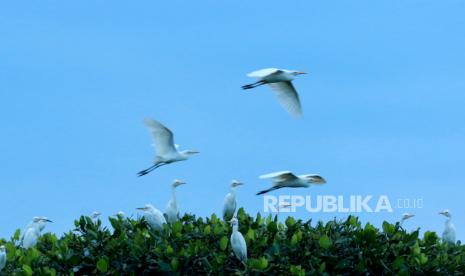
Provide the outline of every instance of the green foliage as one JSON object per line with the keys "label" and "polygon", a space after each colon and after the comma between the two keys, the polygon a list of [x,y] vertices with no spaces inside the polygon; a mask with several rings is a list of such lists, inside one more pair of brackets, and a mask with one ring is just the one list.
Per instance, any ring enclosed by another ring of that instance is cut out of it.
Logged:
{"label": "green foliage", "polygon": [[248,263],[241,263],[233,254],[230,244],[231,226],[214,215],[205,219],[186,214],[181,219],[161,232],[151,230],[143,219],[139,221],[120,217],[110,219],[111,229],[103,228],[100,221],[94,223],[89,217],[82,217],[75,222],[75,229],[60,237],[47,233],[41,236],[35,248],[23,249],[20,245],[21,234],[18,230],[9,241],[1,239],[0,244],[6,245],[7,255],[7,264],[3,272],[6,275],[127,275],[175,274],[202,275],[206,274],[243,275],[249,274],[310,275],[354,274],[389,275],[429,274],[440,275],[465,273],[465,246],[459,244],[443,244],[434,232],[426,232],[423,237],[419,237],[419,231],[407,232],[397,224],[383,223],[381,230],[370,224],[363,226],[356,217],[351,216],[342,221],[319,222],[314,225],[309,221],[298,220],[290,217],[282,223],[272,216],[263,217],[259,214],[254,218],[240,209],[237,216],[239,220],[239,231],[244,235],[248,248]]}

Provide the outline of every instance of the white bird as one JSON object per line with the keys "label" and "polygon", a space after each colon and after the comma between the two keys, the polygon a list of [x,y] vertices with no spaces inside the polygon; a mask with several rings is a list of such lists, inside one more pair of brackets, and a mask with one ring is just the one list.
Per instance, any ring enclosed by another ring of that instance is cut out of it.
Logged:
{"label": "white bird", "polygon": [[138,210],[144,211],[143,217],[147,222],[150,226],[152,228],[161,232],[163,229],[163,224],[166,224],[167,222],[162,212],[151,205],[147,203],[144,207],[136,208]]}
{"label": "white bird", "polygon": [[28,248],[35,246],[40,235],[42,231],[45,227],[48,222],[52,222],[52,221],[45,217],[34,217],[32,221],[26,228],[22,241],[23,247],[27,249]]}
{"label": "white bird", "polygon": [[119,218],[124,218],[126,216],[124,212],[122,211],[118,211],[117,213],[112,216],[115,216]]}
{"label": "white bird", "polygon": [[298,75],[305,74],[307,73],[303,72],[291,70],[272,68],[268,68],[249,73],[247,76],[259,79],[254,83],[242,86],[243,89],[250,89],[264,84],[268,84],[278,97],[278,100],[281,105],[286,111],[295,116],[299,116],[302,115],[301,105],[298,94],[291,81]]}
{"label": "white bird", "polygon": [[98,217],[102,214],[100,213],[102,212],[94,211],[90,216],[93,222],[96,223],[98,219]]}
{"label": "white bird", "polygon": [[235,190],[237,186],[243,185],[243,183],[236,180],[233,180],[230,185],[230,192],[225,196],[223,210],[222,214],[225,221],[230,221],[233,217],[235,214],[237,204],[236,201],[236,192]]}
{"label": "white bird", "polygon": [[411,218],[415,216],[414,214],[409,213],[405,213],[401,215],[403,216],[402,217],[400,222],[400,226],[402,226],[404,221]]}
{"label": "white bird", "polygon": [[154,165],[146,169],[139,172],[138,175],[142,176],[149,173],[155,169],[161,166],[169,164],[174,162],[186,160],[193,155],[200,152],[194,150],[190,150],[178,151],[177,147],[174,143],[174,138],[173,133],[169,129],[159,122],[155,120],[148,118],[144,120],[145,125],[148,127],[152,134],[156,151],[156,156],[154,161]]}
{"label": "white bird", "polygon": [[179,213],[178,206],[177,204],[175,191],[176,187],[187,183],[183,181],[178,179],[175,179],[172,184],[172,197],[168,202],[165,211],[166,216],[167,220],[170,224],[175,223],[179,218]]}
{"label": "white bird", "polygon": [[325,184],[326,180],[319,175],[315,174],[295,175],[290,171],[280,171],[282,172],[277,172],[263,175],[258,178],[265,179],[269,178],[273,179],[273,185],[271,188],[258,192],[257,195],[259,195],[275,190],[282,188],[306,188],[314,184]]}
{"label": "white bird", "polygon": [[232,218],[230,222],[231,222],[233,228],[232,233],[230,238],[230,242],[234,253],[239,260],[243,262],[247,262],[247,246],[244,238],[242,234],[238,230],[238,221],[236,217]]}
{"label": "white bird", "polygon": [[451,213],[447,209],[438,213],[447,217],[447,219],[445,223],[445,229],[444,229],[442,237],[444,242],[453,243],[455,244],[456,240],[456,232],[455,227],[451,221]]}
{"label": "white bird", "polygon": [[6,263],[6,250],[4,245],[1,245],[0,248],[0,271],[5,267]]}

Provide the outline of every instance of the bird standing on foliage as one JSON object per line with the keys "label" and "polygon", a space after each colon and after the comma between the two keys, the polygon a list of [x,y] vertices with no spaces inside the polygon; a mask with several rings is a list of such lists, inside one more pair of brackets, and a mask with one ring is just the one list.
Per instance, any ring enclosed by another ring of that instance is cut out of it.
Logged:
{"label": "bird standing on foliage", "polygon": [[414,215],[410,213],[404,213],[402,216],[400,223],[400,226],[402,226],[404,221],[411,218],[415,216],[416,215]]}
{"label": "bird standing on foliage", "polygon": [[0,271],[5,267],[6,263],[6,250],[4,245],[1,245],[0,248]]}
{"label": "bird standing on foliage", "polygon": [[45,217],[34,217],[32,221],[26,228],[22,241],[23,247],[27,249],[28,248],[35,246],[40,235],[42,231],[45,227],[48,222],[52,222],[52,221]]}
{"label": "bird standing on foliage", "polygon": [[165,218],[162,212],[151,205],[147,203],[144,207],[136,208],[138,210],[144,211],[143,217],[147,222],[150,226],[152,228],[161,232],[163,229],[163,224],[167,223]]}
{"label": "bird standing on foliage", "polygon": [[238,221],[236,217],[232,218],[230,222],[231,222],[233,228],[232,233],[230,239],[231,245],[234,253],[239,260],[243,262],[247,262],[247,246],[244,238],[242,234],[238,230]]}
{"label": "bird standing on foliage", "polygon": [[94,211],[90,216],[93,222],[96,223],[98,219],[98,217],[102,214],[100,213],[102,212]]}
{"label": "bird standing on foliage", "polygon": [[444,242],[453,243],[457,242],[456,241],[456,234],[455,227],[451,221],[451,213],[447,209],[438,213],[447,217],[447,219],[445,223],[445,229],[444,229],[442,237]]}
{"label": "bird standing on foliage", "polygon": [[318,185],[327,183],[325,179],[319,175],[315,174],[308,174],[296,176],[292,172],[288,171],[284,171],[278,172],[263,175],[258,178],[265,179],[269,178],[273,179],[273,185],[271,188],[258,192],[257,195],[266,194],[264,193],[282,188],[306,188],[314,184]]}
{"label": "bird standing on foliage", "polygon": [[170,224],[175,223],[179,218],[179,212],[176,198],[175,189],[179,186],[187,183],[183,181],[176,178],[172,184],[172,197],[167,204],[165,212],[167,220]]}
{"label": "bird standing on foliage", "polygon": [[254,83],[242,86],[243,89],[250,89],[267,83],[276,94],[279,102],[284,109],[289,113],[295,116],[299,116],[302,115],[301,105],[298,94],[291,81],[298,75],[307,74],[299,71],[273,68],[267,68],[250,73],[246,76],[257,78],[259,80]]}
{"label": "bird standing on foliage", "polygon": [[174,143],[174,138],[173,133],[169,129],[159,122],[155,120],[151,119],[145,119],[144,122],[151,132],[153,136],[156,152],[156,156],[154,161],[154,165],[146,169],[139,172],[138,175],[142,176],[149,173],[155,169],[161,166],[169,164],[174,162],[186,160],[193,155],[200,152],[194,150],[190,150],[178,151],[177,147]]}
{"label": "bird standing on foliage", "polygon": [[223,210],[222,214],[225,221],[230,221],[233,217],[235,214],[237,204],[236,201],[236,190],[235,190],[237,186],[243,185],[243,183],[236,180],[233,180],[230,185],[230,192],[225,196]]}

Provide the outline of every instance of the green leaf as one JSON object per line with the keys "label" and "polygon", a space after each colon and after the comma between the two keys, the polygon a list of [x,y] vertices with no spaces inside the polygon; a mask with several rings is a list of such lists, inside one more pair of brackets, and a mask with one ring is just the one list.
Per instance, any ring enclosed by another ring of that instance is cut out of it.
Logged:
{"label": "green leaf", "polygon": [[226,250],[226,249],[228,245],[229,240],[228,239],[226,236],[223,236],[220,240],[220,248],[222,251]]}
{"label": "green leaf", "polygon": [[319,242],[320,247],[325,248],[323,249],[328,249],[332,244],[332,242],[328,236],[326,235],[324,235],[320,237]]}
{"label": "green leaf", "polygon": [[208,226],[205,226],[204,230],[204,234],[209,235],[211,233],[211,229],[210,225],[206,225]]}
{"label": "green leaf", "polygon": [[108,261],[106,257],[104,257],[100,259],[97,263],[97,269],[101,272],[106,272],[108,269]]}
{"label": "green leaf", "polygon": [[31,276],[33,275],[33,271],[30,266],[29,266],[25,264],[22,267],[23,270],[26,275]]}
{"label": "green leaf", "polygon": [[173,258],[171,261],[171,267],[173,271],[177,271],[179,266],[179,262],[177,258]]}

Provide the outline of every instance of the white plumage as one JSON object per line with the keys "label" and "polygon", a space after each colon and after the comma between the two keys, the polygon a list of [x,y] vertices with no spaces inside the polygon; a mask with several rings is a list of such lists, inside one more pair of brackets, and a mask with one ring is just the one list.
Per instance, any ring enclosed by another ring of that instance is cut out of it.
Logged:
{"label": "white plumage", "polygon": [[259,79],[254,83],[242,86],[243,89],[250,89],[264,84],[268,84],[275,93],[281,106],[289,113],[295,116],[299,116],[302,115],[302,110],[298,93],[297,92],[292,83],[292,81],[296,76],[301,74],[305,74],[304,72],[282,69],[272,68],[268,68],[249,73],[247,76]]}
{"label": "white plumage", "polygon": [[236,200],[236,192],[235,190],[237,186],[243,185],[243,183],[236,180],[232,180],[230,187],[230,192],[225,196],[222,215],[223,215],[223,219],[226,221],[230,221],[233,217],[235,214],[236,209],[237,205]]}
{"label": "white plumage", "polygon": [[324,184],[327,182],[324,178],[317,174],[294,175],[291,171],[279,171],[281,172],[276,172],[263,175],[258,178],[265,179],[272,179],[272,187],[268,189],[258,192],[257,195],[263,194],[268,192],[282,188],[306,188],[313,184]]}
{"label": "white plumage", "polygon": [[147,204],[143,207],[137,208],[137,210],[140,210],[144,212],[143,215],[144,218],[150,226],[153,229],[157,230],[161,232],[163,229],[163,224],[166,224],[167,222],[162,212],[151,205]]}
{"label": "white plumage", "polygon": [[0,271],[5,267],[6,263],[6,250],[4,245],[1,245],[0,248]]}
{"label": "white plumage", "polygon": [[447,217],[447,219],[445,223],[445,229],[444,229],[442,237],[444,242],[450,243],[454,243],[455,245],[456,239],[456,232],[454,224],[451,221],[451,213],[447,209],[438,213]]}
{"label": "white plumage", "polygon": [[400,223],[400,226],[402,226],[405,220],[409,219],[415,216],[416,215],[414,215],[410,213],[403,213],[402,216]]}
{"label": "white plumage", "polygon": [[247,246],[244,238],[242,234],[238,230],[238,222],[237,218],[232,218],[231,223],[233,228],[232,233],[230,239],[231,245],[234,253],[239,260],[243,262],[247,262]]}
{"label": "white plumage", "polygon": [[52,221],[45,217],[34,217],[32,221],[27,226],[22,239],[22,244],[25,249],[35,246],[40,235],[42,231],[45,227],[48,222],[52,222]]}
{"label": "white plumage", "polygon": [[147,118],[144,121],[145,124],[149,129],[152,134],[156,151],[156,156],[154,161],[154,165],[146,169],[139,172],[138,175],[142,176],[148,173],[161,166],[169,164],[174,162],[187,160],[191,156],[199,152],[198,151],[190,150],[178,151],[178,147],[174,143],[174,137],[173,132],[159,122],[155,120]]}
{"label": "white plumage", "polygon": [[181,180],[175,179],[172,184],[172,198],[168,201],[165,212],[167,220],[170,224],[171,224],[179,220],[179,211],[176,198],[175,189],[179,186],[187,183]]}

